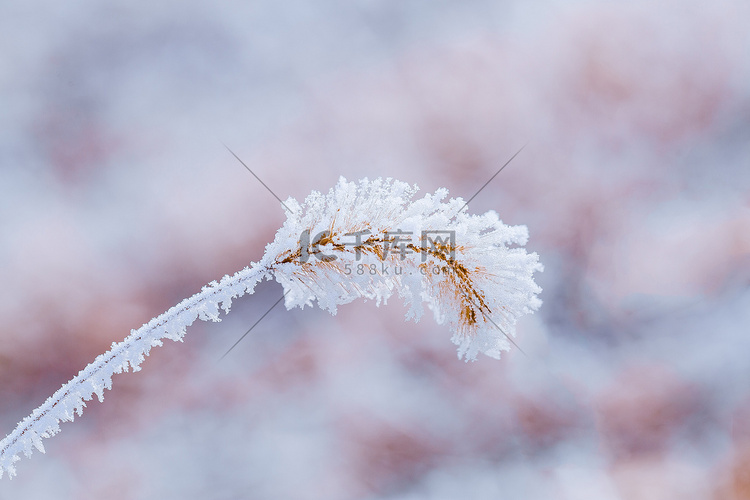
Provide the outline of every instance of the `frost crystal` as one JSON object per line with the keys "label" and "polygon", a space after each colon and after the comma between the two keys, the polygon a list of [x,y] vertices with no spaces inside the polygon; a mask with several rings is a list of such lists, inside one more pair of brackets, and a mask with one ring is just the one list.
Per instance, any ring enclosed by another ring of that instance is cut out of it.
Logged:
{"label": "frost crystal", "polygon": [[[506,226],[493,210],[478,216],[464,212],[464,201],[459,198],[444,201],[448,193],[444,188],[413,201],[417,188],[391,179],[362,180],[356,184],[342,178],[326,196],[314,191],[301,205],[291,198],[285,202],[293,212],[267,248],[261,265],[274,269],[274,277],[284,286],[287,307],[311,305],[315,300],[320,307],[335,314],[337,306],[361,297],[382,303],[396,292],[408,305],[407,319],[419,320],[423,313],[423,302],[432,310],[438,323],[447,323],[453,332],[453,342],[458,345],[459,358],[474,359],[479,352],[495,358],[510,348],[509,335],[513,335],[517,318],[538,308],[541,302],[536,296],[541,290],[533,281],[533,273],[542,269],[537,254],[510,245],[524,245],[529,237],[526,226]],[[301,240],[300,234],[309,235],[309,244]]]}
{"label": "frost crystal", "polygon": [[110,389],[113,375],[130,369],[137,371],[152,347],[161,345],[164,338],[179,342],[195,319],[220,321],[220,310],[228,313],[233,298],[252,293],[259,280],[274,278],[283,286],[287,308],[314,304],[335,314],[337,306],[362,298],[384,303],[396,292],[409,307],[407,319],[420,320],[425,303],[439,324],[449,324],[460,358],[473,361],[480,352],[496,359],[510,348],[517,318],[537,309],[541,303],[537,296],[541,290],[533,280],[533,273],[543,270],[537,255],[523,250],[529,235],[526,226],[506,226],[493,210],[481,215],[469,215],[461,198],[445,200],[448,190],[442,189],[413,201],[418,188],[392,179],[362,180],[355,184],[342,178],[327,195],[313,191],[302,204],[291,198],[284,203],[292,212],[258,263],[214,283],[147,323],[93,361],[24,420],[0,444],[0,478],[5,470],[12,478],[20,452],[29,457],[34,448],[44,452],[42,441],[60,431],[59,423],[81,415],[86,403],[95,395],[102,402],[105,389]]}

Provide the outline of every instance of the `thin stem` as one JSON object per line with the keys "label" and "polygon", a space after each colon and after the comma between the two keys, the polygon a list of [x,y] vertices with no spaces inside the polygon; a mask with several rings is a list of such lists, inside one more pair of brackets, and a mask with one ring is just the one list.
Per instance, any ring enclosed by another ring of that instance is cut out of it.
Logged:
{"label": "thin stem", "polygon": [[13,465],[18,459],[19,452],[29,456],[33,446],[44,452],[41,438],[48,438],[60,431],[58,422],[74,419],[74,412],[81,416],[86,401],[91,400],[95,392],[102,401],[104,388],[111,388],[111,375],[127,370],[129,364],[135,372],[152,347],[163,345],[162,339],[169,338],[175,341],[182,340],[186,328],[198,318],[205,320],[219,320],[218,313],[219,303],[228,312],[231,299],[253,291],[256,283],[270,270],[266,267],[257,264],[222,279],[219,283],[213,282],[198,293],[186,299],[133,332],[121,342],[114,344],[110,350],[100,355],[18,424],[15,429],[0,442],[0,478],[6,469],[11,477],[16,473]]}

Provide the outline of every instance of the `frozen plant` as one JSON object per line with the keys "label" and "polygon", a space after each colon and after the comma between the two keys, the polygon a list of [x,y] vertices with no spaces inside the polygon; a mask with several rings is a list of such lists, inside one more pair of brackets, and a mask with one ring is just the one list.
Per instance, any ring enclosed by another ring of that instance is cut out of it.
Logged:
{"label": "frozen plant", "polygon": [[407,319],[420,320],[425,303],[440,324],[447,323],[453,333],[452,340],[458,347],[458,357],[473,360],[481,352],[495,359],[510,348],[517,317],[536,310],[542,304],[536,295],[542,290],[534,283],[533,273],[542,269],[537,255],[523,249],[529,235],[526,226],[505,226],[493,210],[481,215],[469,215],[461,198],[445,200],[448,190],[442,189],[413,201],[417,187],[389,179],[363,180],[356,183],[343,179],[326,195],[313,191],[302,204],[291,198],[285,202],[290,214],[259,262],[209,285],[136,330],[92,362],[38,407],[0,442],[0,478],[5,470],[12,478],[20,452],[29,457],[34,447],[44,452],[42,440],[58,433],[60,421],[73,421],[95,394],[101,402],[105,388],[110,390],[113,375],[130,369],[137,371],[152,347],[161,346],[164,338],[181,342],[187,328],[197,319],[220,321],[220,308],[228,313],[233,299],[252,292],[261,279],[275,279],[284,287],[286,308],[316,304],[335,315],[337,306],[359,298],[374,299],[378,306],[396,292],[408,306]]}

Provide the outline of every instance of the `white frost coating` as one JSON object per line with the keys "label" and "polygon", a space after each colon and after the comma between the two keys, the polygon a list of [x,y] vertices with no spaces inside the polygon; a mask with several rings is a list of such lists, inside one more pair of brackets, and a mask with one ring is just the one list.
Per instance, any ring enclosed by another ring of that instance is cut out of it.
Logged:
{"label": "white frost coating", "polygon": [[[407,319],[419,320],[423,312],[423,302],[432,310],[438,323],[447,323],[453,332],[452,340],[458,347],[458,357],[474,360],[479,352],[495,358],[512,346],[507,335],[513,335],[517,317],[535,311],[542,304],[537,295],[541,290],[533,281],[534,272],[543,270],[537,255],[508,245],[526,245],[529,230],[524,226],[506,226],[494,211],[479,215],[470,215],[462,209],[465,203],[460,198],[443,201],[449,193],[444,188],[413,201],[417,188],[391,179],[362,180],[355,184],[342,178],[326,196],[314,191],[301,205],[291,198],[285,202],[293,212],[267,248],[261,264],[275,268],[275,279],[285,287],[287,308],[309,305],[316,301],[320,307],[335,314],[336,307],[360,297],[375,300],[378,305],[396,292],[408,305]],[[420,242],[422,231],[455,231],[455,261],[445,260],[446,253],[425,251]],[[326,231],[317,248],[323,255],[336,256],[335,260],[324,262],[312,255],[305,264],[300,258],[300,234],[307,229],[311,241]],[[398,229],[411,233],[412,243],[404,252],[391,252],[383,258],[384,236],[392,237]],[[354,232],[370,231],[361,236],[361,245],[355,246]],[[359,264],[364,266],[362,275],[357,272]],[[356,261],[357,250],[362,258]]]}
{"label": "white frost coating", "polygon": [[137,371],[152,347],[162,345],[162,338],[181,341],[186,329],[197,318],[219,320],[218,315],[212,315],[219,304],[228,305],[233,297],[253,292],[256,283],[265,276],[265,270],[256,264],[239,272],[231,277],[227,276],[218,283],[214,282],[203,288],[201,292],[185,300],[131,333],[122,342],[114,343],[109,351],[100,355],[75,377],[65,384],[27,417],[19,423],[13,432],[0,442],[0,478],[6,470],[11,478],[15,475],[14,463],[20,459],[19,454],[31,455],[33,446],[45,453],[41,438],[49,438],[60,431],[59,421],[74,421],[75,415],[81,416],[86,403],[95,395],[103,402],[104,389],[111,389],[113,375],[129,369]]}
{"label": "white frost coating", "polygon": [[[505,226],[493,210],[482,215],[467,215],[461,198],[444,201],[448,193],[444,188],[412,202],[418,188],[390,179],[362,180],[355,184],[342,178],[326,196],[313,191],[302,204],[291,198],[285,204],[293,211],[267,248],[262,259],[236,274],[208,284],[202,291],[159,315],[101,355],[57,391],[0,442],[0,478],[6,470],[12,478],[21,453],[29,457],[34,448],[44,452],[42,440],[60,432],[60,421],[73,421],[95,394],[102,402],[105,389],[111,389],[113,375],[130,369],[137,371],[152,347],[162,345],[162,338],[181,342],[186,330],[196,319],[220,321],[220,309],[228,313],[233,298],[252,293],[259,280],[274,278],[284,287],[287,308],[316,304],[335,315],[337,306],[361,298],[376,300],[377,306],[396,293],[408,304],[407,319],[420,320],[425,303],[440,324],[449,324],[460,357],[471,361],[481,352],[495,359],[510,348],[509,335],[515,335],[516,318],[535,310],[542,304],[537,295],[541,290],[533,281],[534,272],[543,270],[537,255],[508,245],[525,245],[529,235],[526,226]],[[454,245],[434,246],[421,240],[422,231],[454,231]],[[362,233],[358,245],[353,233]]]}

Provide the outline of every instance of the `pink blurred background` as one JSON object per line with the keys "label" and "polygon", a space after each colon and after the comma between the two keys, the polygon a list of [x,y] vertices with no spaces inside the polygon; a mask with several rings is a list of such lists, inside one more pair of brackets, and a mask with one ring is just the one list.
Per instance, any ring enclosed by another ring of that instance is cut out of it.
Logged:
{"label": "pink blurred background", "polygon": [[467,200],[525,143],[527,148],[469,205],[474,214],[494,208],[506,223],[529,225],[530,245],[545,265],[541,311],[520,321],[517,350],[496,361],[458,362],[449,331],[427,316],[418,324],[404,322],[401,304],[352,303],[333,317],[319,310],[274,310],[219,364],[216,360],[281,296],[280,286],[268,282],[238,302],[222,323],[193,325],[184,342],[154,350],[140,373],[115,376],[113,390],[46,444],[47,452],[19,462],[17,478],[0,480],[0,499],[418,499],[750,499],[750,64],[749,5],[743,0],[630,2],[445,0],[383,1],[193,2],[10,2],[0,9],[0,436],[112,343],[209,282],[259,259],[285,216],[277,201],[221,146],[227,143],[282,199],[332,187],[338,177],[392,176],[430,191],[442,186]]}

